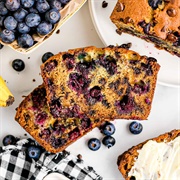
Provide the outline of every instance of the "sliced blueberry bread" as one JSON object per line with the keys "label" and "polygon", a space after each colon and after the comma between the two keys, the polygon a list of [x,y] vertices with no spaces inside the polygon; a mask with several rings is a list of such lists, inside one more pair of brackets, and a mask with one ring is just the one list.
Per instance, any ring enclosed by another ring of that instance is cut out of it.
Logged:
{"label": "sliced blueberry bread", "polygon": [[53,118],[49,111],[47,104],[46,97],[46,93],[45,89],[43,85],[38,87],[23,100],[17,109],[15,119],[34,139],[42,146],[48,151],[54,153],[62,151],[69,145],[95,127],[100,125],[102,119],[91,120],[84,114],[79,114],[77,105],[72,106],[68,109],[64,109],[64,113],[68,113],[66,117],[62,117],[58,119],[57,118]]}
{"label": "sliced blueberry bread", "polygon": [[123,32],[131,34],[141,38],[147,41],[153,42],[158,48],[166,50],[175,55],[180,56],[180,20],[179,22],[180,16],[180,0],[138,0],[138,4],[136,0],[118,0],[110,17],[113,23],[116,25],[118,33]]}
{"label": "sliced blueberry bread", "polygon": [[156,84],[157,74],[160,67],[156,60],[151,57],[141,56],[136,52],[116,46],[112,46],[104,48],[88,47],[70,50],[66,52],[62,52],[52,57],[41,66],[41,72],[46,90],[48,103],[50,112],[54,118],[67,118],[68,112],[63,109],[72,109],[75,105],[80,113],[86,114],[90,119],[134,119],[145,120],[149,115],[153,98],[155,88]]}
{"label": "sliced blueberry bread", "polygon": [[123,177],[127,180],[138,180],[142,179],[143,180],[148,179],[155,180],[166,179],[170,180],[170,179],[174,180],[179,178],[180,176],[180,160],[179,162],[180,156],[180,130],[172,130],[172,131],[164,134],[152,139],[146,141],[135,146],[134,146],[128,150],[118,157],[118,159],[117,163],[119,171],[122,173]]}

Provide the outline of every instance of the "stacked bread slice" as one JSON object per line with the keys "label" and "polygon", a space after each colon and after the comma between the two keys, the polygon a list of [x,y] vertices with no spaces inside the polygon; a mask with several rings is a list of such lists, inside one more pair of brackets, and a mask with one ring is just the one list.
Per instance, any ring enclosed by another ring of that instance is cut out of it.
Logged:
{"label": "stacked bread slice", "polygon": [[92,46],[84,48],[72,49],[66,52],[62,52],[52,57],[41,66],[41,72],[43,80],[43,84],[38,87],[22,101],[17,110],[15,118],[18,123],[43,146],[46,150],[54,153],[62,151],[70,144],[85,134],[105,121],[116,119],[129,119],[146,120],[150,112],[156,84],[157,76],[160,67],[156,60],[151,57],[141,56],[136,52],[117,46],[111,46],[104,48],[97,48]]}

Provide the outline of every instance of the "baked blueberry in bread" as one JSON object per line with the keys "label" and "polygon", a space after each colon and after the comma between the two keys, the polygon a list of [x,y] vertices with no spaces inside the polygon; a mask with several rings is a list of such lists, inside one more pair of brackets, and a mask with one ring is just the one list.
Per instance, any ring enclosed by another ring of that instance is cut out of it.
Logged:
{"label": "baked blueberry in bread", "polygon": [[134,146],[128,150],[118,157],[118,159],[117,163],[119,171],[122,173],[123,177],[127,180],[146,180],[144,179],[157,180],[163,179],[173,180],[178,179],[180,176],[180,131],[179,129],[177,130],[173,130],[170,132],[164,134],[152,139],[146,141],[135,146]]}
{"label": "baked blueberry in bread", "polygon": [[156,60],[151,57],[141,56],[136,52],[116,46],[110,46],[105,48],[88,47],[75,49],[70,50],[66,52],[62,52],[52,57],[41,66],[41,71],[47,95],[47,100],[50,112],[54,118],[65,118],[69,115],[64,109],[72,109],[75,105],[78,110],[78,114],[86,114],[91,119],[134,119],[145,120],[149,115],[153,98],[155,88],[156,84],[157,74],[160,67]]}
{"label": "baked blueberry in bread", "polygon": [[180,20],[179,22],[180,16],[180,0],[138,0],[138,2],[135,0],[118,0],[110,17],[111,21],[116,25],[118,33],[122,32],[131,34],[141,38],[147,41],[153,42],[158,48],[166,50],[175,55],[180,56]]}
{"label": "baked blueberry in bread", "polygon": [[69,145],[85,134],[91,130],[95,127],[100,125],[100,124],[103,119],[90,120],[85,114],[79,114],[78,109],[75,105],[68,109],[64,109],[64,114],[67,114],[66,117],[62,117],[58,119],[57,118],[53,118],[49,111],[46,99],[46,92],[43,84],[35,89],[23,100],[17,109],[15,119],[34,139],[42,146],[48,151],[54,153],[62,151]]}

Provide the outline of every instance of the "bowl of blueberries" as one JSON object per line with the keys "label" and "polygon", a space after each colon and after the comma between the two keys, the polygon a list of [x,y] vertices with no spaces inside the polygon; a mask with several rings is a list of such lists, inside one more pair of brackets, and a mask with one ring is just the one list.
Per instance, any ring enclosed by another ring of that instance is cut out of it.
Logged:
{"label": "bowl of blueberries", "polygon": [[79,10],[82,5],[87,1],[85,0],[1,0],[0,3],[0,41],[3,45],[7,45],[17,51],[25,53],[29,52],[38,46],[48,38],[61,27],[63,23],[69,19],[75,12]]}

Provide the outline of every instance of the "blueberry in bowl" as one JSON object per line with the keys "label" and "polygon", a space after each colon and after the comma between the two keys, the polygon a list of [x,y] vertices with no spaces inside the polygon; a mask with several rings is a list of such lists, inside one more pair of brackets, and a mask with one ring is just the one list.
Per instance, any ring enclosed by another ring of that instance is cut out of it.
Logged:
{"label": "blueberry in bowl", "polygon": [[27,15],[25,19],[25,23],[30,27],[35,27],[39,25],[41,21],[41,19],[40,15],[39,15],[35,13],[31,13]]}
{"label": "blueberry in bowl", "polygon": [[5,43],[9,44],[13,42],[15,39],[15,35],[13,31],[6,29],[5,29],[1,31],[0,34],[0,40]]}
{"label": "blueberry in bowl", "polygon": [[17,41],[19,46],[20,47],[24,48],[28,48],[32,46],[33,46],[34,42],[33,38],[28,34],[21,34],[23,35],[19,36]]}
{"label": "blueberry in bowl", "polygon": [[21,0],[21,3],[24,8],[30,8],[34,5],[36,0]]}
{"label": "blueberry in bowl", "polygon": [[18,23],[17,30],[19,33],[24,34],[31,32],[30,31],[30,27],[25,24],[26,23],[20,22],[22,23]]}
{"label": "blueberry in bowl", "polygon": [[17,27],[17,23],[16,19],[12,16],[7,16],[4,20],[4,27],[9,30],[13,30]]}
{"label": "blueberry in bowl", "polygon": [[45,17],[46,21],[52,24],[56,24],[60,19],[61,17],[60,12],[55,9],[53,9],[49,10],[47,13],[46,11]]}
{"label": "blueberry in bowl", "polygon": [[39,12],[40,13],[44,13],[50,9],[50,7],[49,3],[45,0],[37,0],[36,4],[36,8]]}
{"label": "blueberry in bowl", "polygon": [[48,34],[52,31],[53,27],[53,25],[52,24],[45,21],[42,22],[38,25],[37,30],[38,35],[43,36]]}
{"label": "blueberry in bowl", "polygon": [[20,5],[20,0],[6,0],[5,3],[6,8],[10,11],[17,11],[15,10],[19,9]]}

